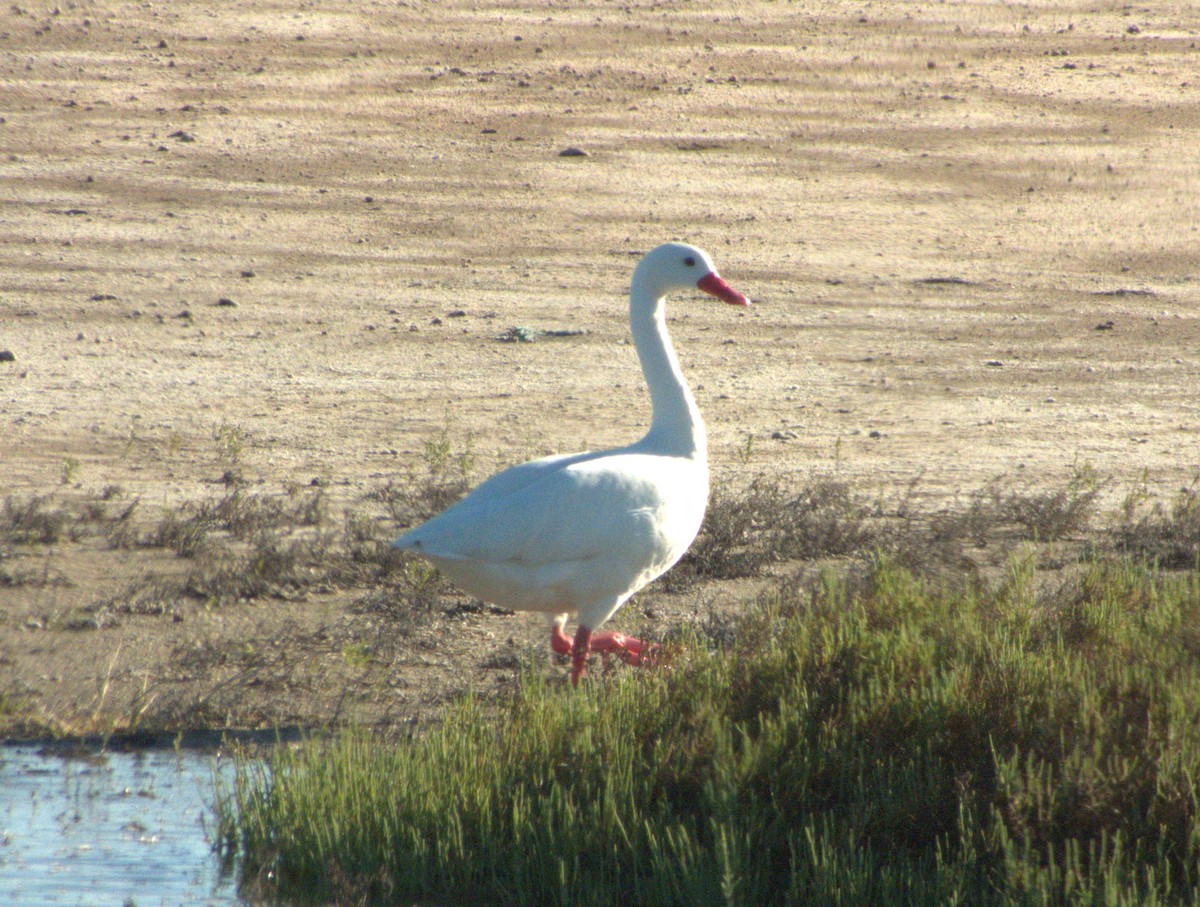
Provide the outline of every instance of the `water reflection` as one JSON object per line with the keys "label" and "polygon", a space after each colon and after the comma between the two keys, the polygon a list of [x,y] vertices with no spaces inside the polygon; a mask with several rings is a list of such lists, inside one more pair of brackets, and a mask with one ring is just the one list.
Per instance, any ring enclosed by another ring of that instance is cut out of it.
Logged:
{"label": "water reflection", "polygon": [[232,772],[230,761],[186,751],[158,750],[70,758],[43,751],[37,746],[0,747],[0,904],[21,907],[52,905],[115,905],[135,907],[211,905],[215,907],[245,904],[237,895],[235,878],[221,871],[209,843],[214,772]]}

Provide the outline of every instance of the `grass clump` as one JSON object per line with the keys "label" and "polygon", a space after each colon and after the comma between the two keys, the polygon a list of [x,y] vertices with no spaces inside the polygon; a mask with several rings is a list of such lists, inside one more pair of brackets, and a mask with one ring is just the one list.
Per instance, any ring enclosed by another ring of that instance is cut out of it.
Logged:
{"label": "grass clump", "polygon": [[1194,487],[1185,487],[1179,491],[1168,507],[1157,500],[1147,513],[1138,508],[1139,499],[1127,500],[1122,520],[1111,530],[1117,547],[1130,555],[1155,562],[1167,568],[1194,569],[1200,565],[1200,492]]}
{"label": "grass clump", "polygon": [[455,503],[471,488],[475,461],[472,436],[468,434],[463,441],[461,449],[457,449],[451,436],[449,424],[445,424],[437,437],[425,442],[419,465],[411,468],[400,481],[390,480],[370,493],[367,498],[385,505],[398,526],[411,526],[429,519]]}
{"label": "grass clump", "polygon": [[865,550],[875,543],[878,531],[870,522],[871,509],[847,484],[823,479],[791,490],[779,482],[759,477],[742,491],[715,490],[696,542],[664,580],[669,588],[680,589],[703,580],[744,578],[755,575],[767,564],[793,559],[816,559],[844,556]]}
{"label": "grass clump", "polygon": [[1015,561],[996,583],[953,589],[878,559],[857,572],[783,584],[748,610],[730,647],[707,647],[694,638],[660,671],[620,671],[571,690],[529,674],[499,715],[482,698],[468,697],[439,727],[395,746],[359,732],[275,754],[267,767],[247,762],[217,804],[220,846],[241,858],[247,878],[271,879],[271,893],[288,898],[384,903],[426,898],[502,904],[1191,904],[1200,875],[1200,575],[1169,576],[1125,562],[1091,563],[1073,580],[1047,592],[1028,561]]}
{"label": "grass clump", "polygon": [[137,506],[136,500],[122,504],[119,500],[123,493],[118,486],[106,486],[97,498],[81,500],[77,497],[60,496],[55,494],[35,495],[24,498],[8,495],[0,506],[0,544],[35,546],[50,546],[66,542],[74,542],[92,534],[109,532],[119,527],[127,527]]}
{"label": "grass clump", "polygon": [[5,498],[0,515],[0,531],[10,543],[53,545],[70,532],[72,521],[71,516],[63,506],[53,506],[49,496],[32,496],[24,500],[9,496]]}
{"label": "grass clump", "polygon": [[1073,467],[1069,478],[1061,487],[1047,491],[1021,494],[1016,492],[998,496],[999,513],[1019,527],[1021,537],[1027,540],[1046,541],[1057,541],[1086,530],[1096,509],[1103,483],[1090,465],[1077,463]]}
{"label": "grass clump", "polygon": [[324,520],[326,508],[322,489],[289,487],[283,495],[250,493],[235,485],[221,498],[196,502],[186,502],[176,509],[166,512],[154,530],[142,539],[142,544],[152,547],[166,547],[185,557],[193,556],[201,549],[211,533],[221,533],[234,538],[246,540],[277,530],[289,532],[299,529],[320,526]]}

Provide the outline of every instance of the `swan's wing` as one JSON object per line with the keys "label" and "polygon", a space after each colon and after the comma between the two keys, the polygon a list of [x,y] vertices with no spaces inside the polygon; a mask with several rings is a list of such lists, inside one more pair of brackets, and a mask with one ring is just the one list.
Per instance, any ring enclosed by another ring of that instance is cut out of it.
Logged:
{"label": "swan's wing", "polygon": [[518,493],[524,488],[541,480],[549,475],[574,463],[600,456],[596,451],[570,454],[553,455],[519,464],[496,473],[474,488],[460,504],[474,498],[478,500]]}
{"label": "swan's wing", "polygon": [[[556,563],[588,561],[618,551],[639,548],[650,561],[659,556],[655,549],[669,546],[662,520],[670,490],[679,484],[683,475],[677,460],[629,453],[596,457],[568,457],[553,465],[541,461],[517,467],[518,475],[498,474],[450,509],[397,540],[396,547],[450,560],[519,564],[533,569]],[[696,497],[706,497],[707,487],[695,490]],[[704,501],[697,502],[702,515]]]}
{"label": "swan's wing", "polygon": [[422,550],[435,538],[443,536],[458,526],[464,526],[476,519],[475,513],[490,503],[523,493],[525,487],[534,486],[567,465],[595,455],[590,453],[554,455],[513,466],[491,476],[446,510],[402,535],[392,543],[392,547],[404,550]]}

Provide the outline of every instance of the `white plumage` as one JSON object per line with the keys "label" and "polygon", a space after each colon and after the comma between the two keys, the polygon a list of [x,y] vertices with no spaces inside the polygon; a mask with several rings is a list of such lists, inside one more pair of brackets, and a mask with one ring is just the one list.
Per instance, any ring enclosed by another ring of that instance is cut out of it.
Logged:
{"label": "white plumage", "polygon": [[[680,370],[666,330],[663,301],[669,291],[697,287],[734,305],[748,306],[748,301],[722,281],[705,252],[685,244],[668,243],[649,252],[635,268],[630,295],[630,327],[652,401],[651,428],[640,441],[620,449],[548,457],[512,467],[489,478],[451,508],[398,538],[392,546],[425,557],[464,590],[495,605],[559,615],[552,639],[556,651],[574,655],[574,681],[582,674],[589,650],[615,652],[632,663],[644,663],[651,654],[641,642],[618,634],[591,634],[638,590],[671,567],[687,550],[700,528],[708,497],[707,449],[703,422]],[[563,635],[562,626],[568,613],[578,614],[579,630],[573,643]]]}

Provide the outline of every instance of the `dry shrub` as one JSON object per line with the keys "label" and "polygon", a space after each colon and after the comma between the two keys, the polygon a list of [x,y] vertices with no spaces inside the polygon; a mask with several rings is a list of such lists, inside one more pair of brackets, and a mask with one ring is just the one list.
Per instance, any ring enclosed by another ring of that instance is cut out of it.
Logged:
{"label": "dry shrub", "polygon": [[0,514],[0,542],[16,545],[52,545],[64,541],[75,541],[94,533],[108,534],[124,530],[129,526],[138,503],[136,499],[110,512],[109,503],[122,493],[116,486],[107,486],[97,499],[59,499],[53,494],[32,496],[23,500],[10,496],[5,498]]}
{"label": "dry shrub", "polygon": [[455,450],[448,426],[444,426],[439,436],[426,442],[420,467],[409,470],[400,481],[390,480],[367,495],[368,499],[384,504],[397,524],[402,527],[412,526],[428,519],[457,502],[472,486],[471,478],[475,463],[470,433],[465,437],[461,450]]}
{"label": "dry shrub", "polygon": [[1168,507],[1157,501],[1148,512],[1139,512],[1138,500],[1127,500],[1121,521],[1110,531],[1116,546],[1122,553],[1172,569],[1193,569],[1200,564],[1200,494],[1194,486],[1181,489]]}
{"label": "dry shrub", "polygon": [[780,482],[759,477],[742,493],[715,492],[695,544],[668,576],[668,588],[676,590],[707,579],[735,579],[754,575],[770,562],[845,556],[871,547],[876,537],[869,520],[871,510],[845,483],[822,480],[790,493]]}
{"label": "dry shrub", "polygon": [[321,544],[302,538],[290,538],[276,532],[265,531],[258,534],[244,547],[236,547],[225,544],[209,544],[200,549],[196,565],[184,581],[182,592],[211,603],[220,603],[269,596],[284,598],[292,597],[303,591],[321,572],[318,567],[325,553]]}
{"label": "dry shrub", "polygon": [[1001,499],[1001,513],[1004,518],[1021,528],[1025,540],[1040,541],[1056,541],[1086,531],[1095,511],[1102,484],[1092,468],[1086,464],[1076,464],[1064,486],[1056,490],[1023,494],[1009,494]]}
{"label": "dry shrub", "polygon": [[22,502],[12,497],[6,497],[0,517],[0,526],[4,539],[13,544],[54,544],[64,536],[71,522],[70,513],[62,506],[50,507],[50,495],[42,496],[32,496]]}

